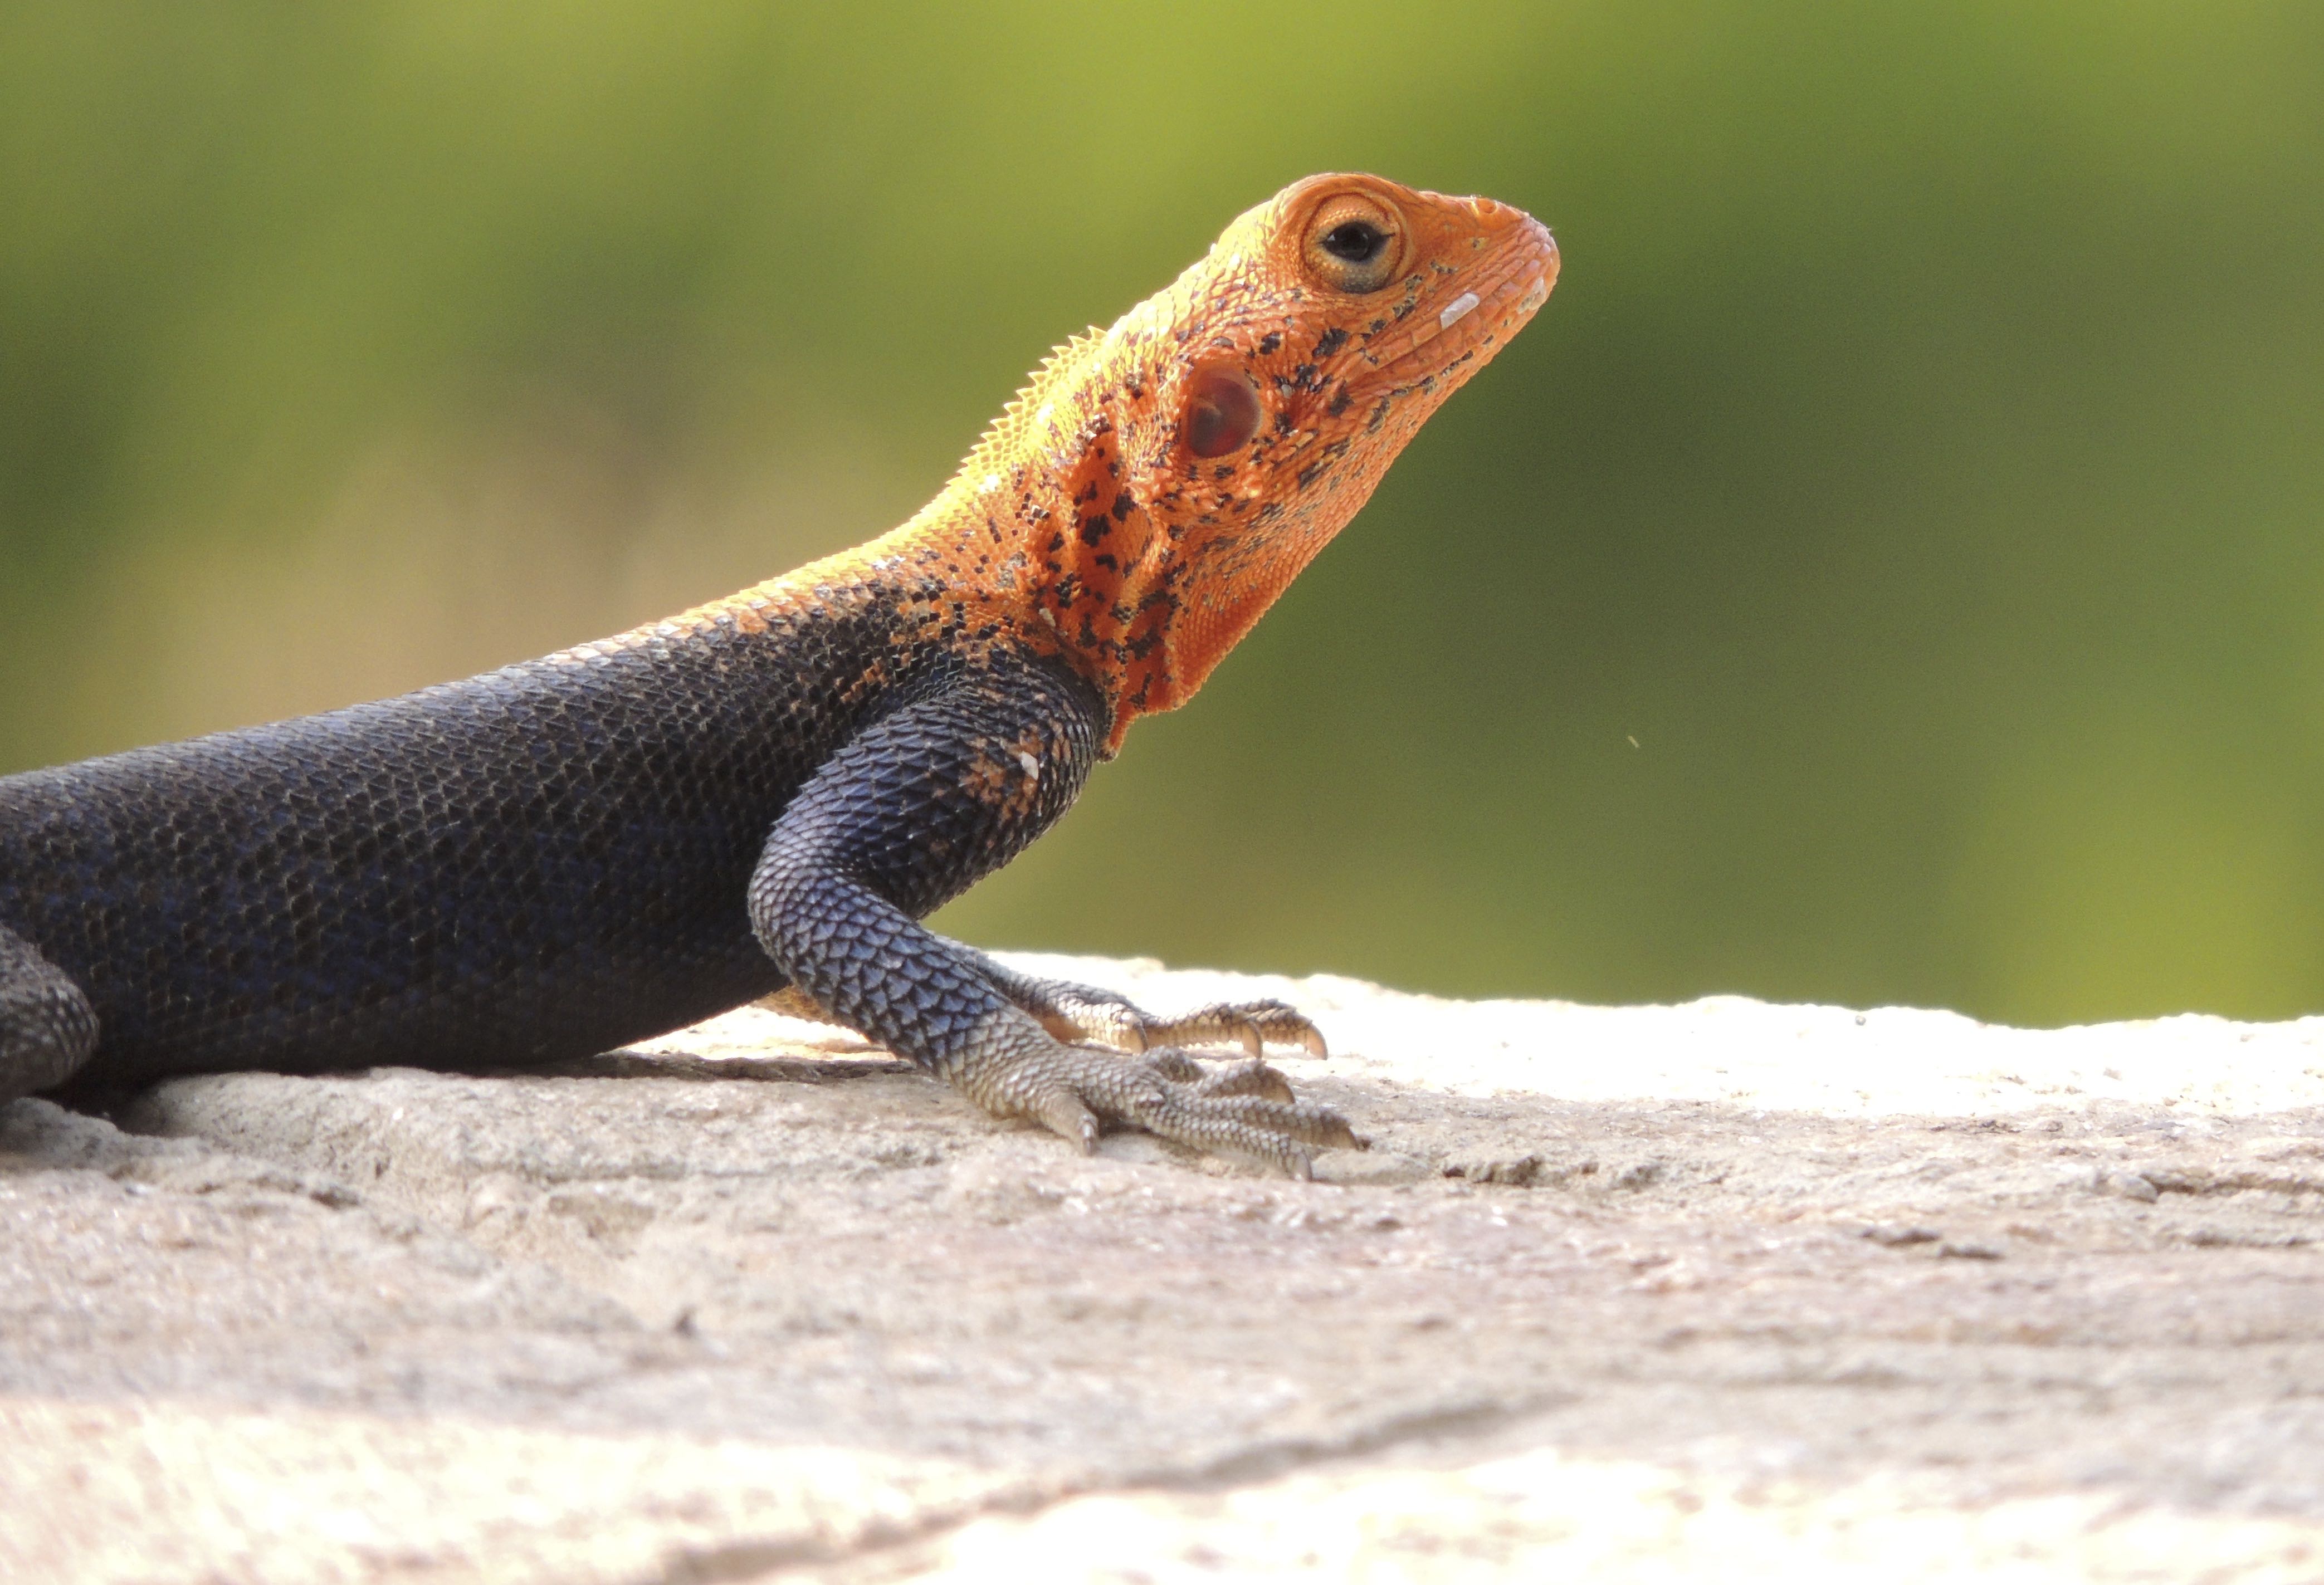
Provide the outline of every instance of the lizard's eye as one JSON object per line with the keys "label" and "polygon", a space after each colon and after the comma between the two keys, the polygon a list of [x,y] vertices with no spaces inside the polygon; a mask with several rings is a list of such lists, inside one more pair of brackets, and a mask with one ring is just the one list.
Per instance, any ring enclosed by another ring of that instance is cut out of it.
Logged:
{"label": "lizard's eye", "polygon": [[1399,219],[1383,206],[1365,195],[1346,194],[1325,202],[1308,225],[1305,252],[1309,271],[1325,285],[1339,291],[1358,294],[1377,290],[1397,278],[1403,251]]}
{"label": "lizard's eye", "polygon": [[1214,369],[1197,373],[1188,382],[1180,431],[1189,450],[1198,457],[1214,459],[1247,445],[1259,428],[1262,415],[1261,402],[1249,378],[1238,370]]}

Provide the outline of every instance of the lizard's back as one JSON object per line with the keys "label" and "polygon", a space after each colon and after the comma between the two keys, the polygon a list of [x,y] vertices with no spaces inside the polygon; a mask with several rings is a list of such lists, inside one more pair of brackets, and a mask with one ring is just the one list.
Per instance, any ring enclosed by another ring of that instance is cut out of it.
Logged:
{"label": "lizard's back", "polygon": [[893,647],[893,629],[869,608],[659,628],[376,703],[0,779],[0,922],[30,940],[86,991],[104,1030],[99,1054],[76,1082],[107,1088],[165,1072],[254,1067],[309,1072],[383,1063],[530,1064],[588,1054],[694,1020],[777,989],[783,978],[752,935],[742,898],[769,830],[808,773],[885,699],[854,684]]}

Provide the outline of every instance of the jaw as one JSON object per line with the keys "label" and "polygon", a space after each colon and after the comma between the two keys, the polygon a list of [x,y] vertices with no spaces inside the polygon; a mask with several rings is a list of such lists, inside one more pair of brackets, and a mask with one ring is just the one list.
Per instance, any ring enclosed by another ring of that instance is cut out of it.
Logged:
{"label": "jaw", "polygon": [[1148,698],[1145,710],[1170,709],[1194,694],[1222,659],[1365,503],[1397,456],[1429,417],[1530,319],[1545,301],[1558,272],[1559,254],[1548,231],[1529,217],[1493,205],[1508,224],[1452,268],[1424,271],[1352,330],[1340,327],[1342,348],[1328,365],[1302,360],[1300,355],[1326,342],[1334,327],[1292,324],[1277,360],[1293,360],[1288,368],[1260,366],[1280,403],[1275,432],[1263,443],[1265,482],[1243,490],[1263,501],[1247,530],[1213,532],[1180,547],[1185,563],[1163,640],[1168,687]]}

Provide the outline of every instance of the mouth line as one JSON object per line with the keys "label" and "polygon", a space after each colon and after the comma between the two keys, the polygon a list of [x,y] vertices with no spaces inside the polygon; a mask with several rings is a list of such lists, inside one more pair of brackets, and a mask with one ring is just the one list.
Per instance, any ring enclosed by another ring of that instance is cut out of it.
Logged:
{"label": "mouth line", "polygon": [[1368,382],[1384,377],[1402,382],[1439,373],[1508,327],[1508,309],[1520,309],[1526,318],[1545,300],[1555,253],[1553,247],[1527,246],[1521,232],[1481,273],[1433,314],[1416,305],[1410,318],[1416,322],[1403,350],[1368,371]]}

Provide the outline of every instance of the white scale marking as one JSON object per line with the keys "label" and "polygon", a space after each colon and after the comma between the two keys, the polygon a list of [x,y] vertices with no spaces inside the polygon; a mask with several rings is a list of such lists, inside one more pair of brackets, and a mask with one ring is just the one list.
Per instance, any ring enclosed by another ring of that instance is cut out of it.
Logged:
{"label": "white scale marking", "polygon": [[1440,329],[1447,329],[1480,306],[1480,299],[1472,291],[1465,291],[1447,306],[1440,315]]}
{"label": "white scale marking", "polygon": [[1016,757],[1028,777],[1038,781],[1039,774],[1039,762],[1031,753],[1020,751]]}

